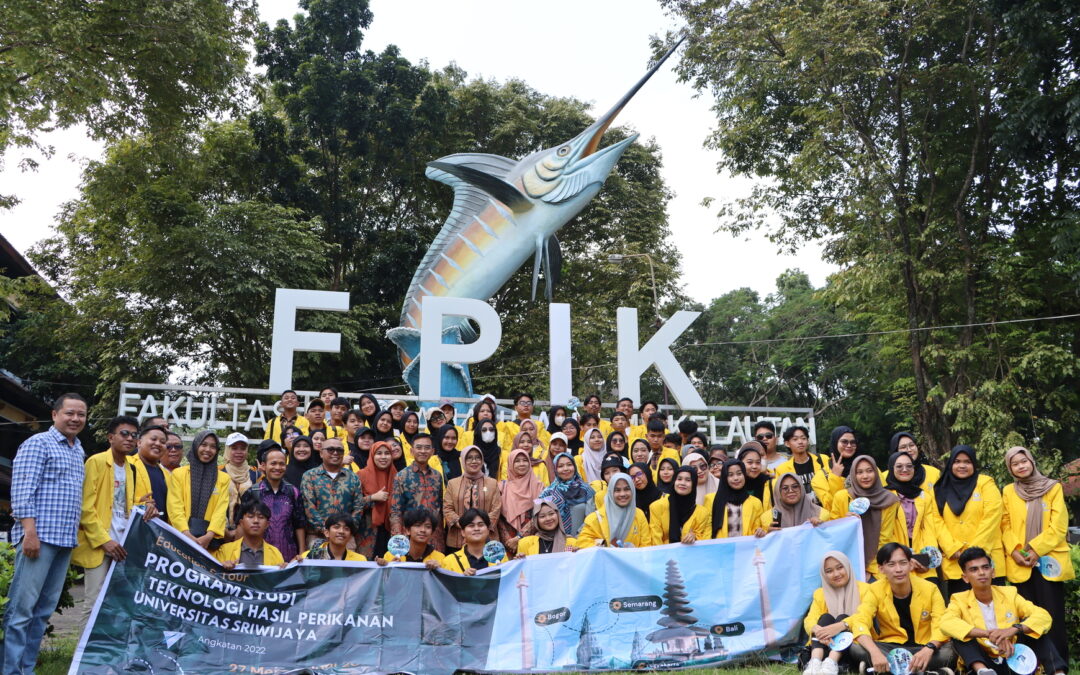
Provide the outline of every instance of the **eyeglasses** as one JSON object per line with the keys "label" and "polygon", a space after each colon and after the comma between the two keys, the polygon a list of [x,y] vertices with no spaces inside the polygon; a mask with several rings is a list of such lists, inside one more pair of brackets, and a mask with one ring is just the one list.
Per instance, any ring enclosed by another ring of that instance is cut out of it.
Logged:
{"label": "eyeglasses", "polygon": [[531,401],[526,400],[522,400],[517,403],[517,405],[524,407],[533,407],[534,403]]}
{"label": "eyeglasses", "polygon": [[853,440],[839,440],[837,445],[852,446],[857,445],[857,441]]}
{"label": "eyeglasses", "polygon": [[619,437],[617,437],[610,440],[611,445],[612,444],[625,444],[626,440]]}
{"label": "eyeglasses", "polygon": [[909,442],[909,443],[898,445],[898,450],[905,451],[917,449],[917,445]]}
{"label": "eyeglasses", "polygon": [[118,430],[116,433],[123,438],[127,439],[130,438],[134,439],[138,437],[138,432],[136,431],[122,430]]}
{"label": "eyeglasses", "polygon": [[793,485],[789,484],[790,485],[784,485],[780,487],[780,492],[797,492],[801,491],[801,486],[797,485]]}
{"label": "eyeglasses", "polygon": [[344,454],[344,448],[340,447],[335,447],[323,446],[322,451],[328,454]]}
{"label": "eyeglasses", "polygon": [[913,471],[914,468],[913,465],[895,464],[894,467],[894,471],[899,472],[908,472]]}
{"label": "eyeglasses", "polygon": [[412,448],[414,452],[418,450],[425,450],[429,451],[432,450],[433,446],[431,445],[413,445]]}
{"label": "eyeglasses", "polygon": [[183,444],[170,444],[165,446],[167,450],[172,451],[183,451]]}
{"label": "eyeglasses", "polygon": [[755,436],[755,439],[760,441],[763,440],[770,440],[774,438],[776,434],[770,433],[764,433]]}

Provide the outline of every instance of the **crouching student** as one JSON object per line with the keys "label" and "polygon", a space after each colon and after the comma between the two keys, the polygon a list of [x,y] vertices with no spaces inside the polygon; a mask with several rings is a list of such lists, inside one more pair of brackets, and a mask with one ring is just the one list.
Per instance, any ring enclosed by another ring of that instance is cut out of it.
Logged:
{"label": "crouching student", "polygon": [[429,510],[421,507],[407,509],[403,516],[403,526],[410,543],[410,550],[405,556],[395,556],[388,550],[383,557],[375,561],[382,567],[391,562],[422,562],[430,569],[434,569],[440,566],[444,558],[444,554],[435,549],[431,542],[432,536],[439,524],[436,515]]}
{"label": "crouching student", "polygon": [[869,663],[876,673],[889,673],[889,666],[886,654],[896,648],[904,648],[912,654],[910,673],[923,673],[952,667],[955,657],[947,636],[942,632],[941,623],[945,608],[941,593],[933,583],[912,574],[912,553],[906,546],[893,542],[885,545],[877,553],[876,558],[881,578],[866,587],[857,614],[848,621],[856,641],[850,648],[850,657],[857,663]]}
{"label": "crouching student", "polygon": [[[485,512],[474,508],[466,509],[458,521],[464,535],[465,545],[457,551],[444,557],[440,565],[445,569],[471,576],[492,565],[483,556],[485,546],[493,532],[492,532],[490,516]],[[497,564],[507,562],[508,558],[504,556]]]}
{"label": "crouching student", "polygon": [[324,522],[325,539],[315,539],[310,549],[304,552],[300,557],[314,560],[336,560],[362,562],[368,561],[364,555],[348,550],[350,539],[356,536],[359,530],[357,523],[348,514],[341,512],[334,512],[327,516]]}
{"label": "crouching student", "polygon": [[839,633],[851,630],[848,619],[856,613],[870,585],[856,578],[848,556],[838,551],[827,551],[820,565],[821,587],[814,592],[811,607],[804,621],[804,627],[809,637],[809,659],[803,675],[836,675],[839,671],[839,664],[849,657],[847,652],[832,650],[828,644]]}
{"label": "crouching student", "polygon": [[953,594],[942,621],[942,628],[945,634],[952,638],[957,653],[972,675],[1008,675],[1010,670],[1005,660],[1012,655],[1017,642],[1024,644],[1033,650],[1044,672],[1058,674],[1067,672],[1066,664],[1053,643],[1046,635],[1052,624],[1051,616],[1047,611],[1020,596],[1016,588],[992,585],[995,572],[990,555],[982,548],[974,547],[965,550],[960,556],[958,562],[965,582],[971,586],[971,590]]}
{"label": "crouching student", "polygon": [[265,541],[264,535],[269,525],[271,514],[270,508],[253,494],[245,492],[236,508],[234,518],[238,525],[238,538],[221,546],[214,552],[214,556],[227,569],[234,569],[237,565],[250,566],[284,566],[285,562],[280,550]]}
{"label": "crouching student", "polygon": [[519,540],[517,550],[517,557],[522,558],[529,555],[564,552],[572,552],[576,550],[576,539],[568,536],[565,532],[558,507],[552,497],[540,497],[533,518],[533,529],[537,534],[524,537]]}

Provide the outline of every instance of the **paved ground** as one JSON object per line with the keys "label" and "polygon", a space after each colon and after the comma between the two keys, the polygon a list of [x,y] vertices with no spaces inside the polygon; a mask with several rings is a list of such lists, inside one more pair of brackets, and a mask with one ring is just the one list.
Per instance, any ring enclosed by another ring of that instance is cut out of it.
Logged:
{"label": "paved ground", "polygon": [[84,605],[84,587],[80,584],[76,584],[70,589],[75,603],[75,607],[63,609],[63,613],[54,613],[50,620],[54,627],[54,631],[47,640],[44,646],[48,646],[48,641],[66,637],[77,638],[81,633],[83,626],[82,616]]}

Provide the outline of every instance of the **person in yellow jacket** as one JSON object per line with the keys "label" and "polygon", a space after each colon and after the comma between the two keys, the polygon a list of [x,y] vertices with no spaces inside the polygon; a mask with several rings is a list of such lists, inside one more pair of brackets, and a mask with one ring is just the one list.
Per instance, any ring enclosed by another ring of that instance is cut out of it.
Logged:
{"label": "person in yellow jacket", "polygon": [[[1015,482],[1003,488],[1002,539],[1005,555],[1007,577],[1023,597],[1048,611],[1054,617],[1065,617],[1067,592],[1064,582],[1075,578],[1067,536],[1069,518],[1061,482],[1046,477],[1038,470],[1032,452],[1016,445],[1006,452],[1005,463]],[[1064,621],[1055,621],[1048,636],[1062,656],[1068,656],[1068,645]]]}
{"label": "person in yellow jacket", "polygon": [[849,514],[849,506],[854,499],[863,498],[869,500],[869,509],[858,517],[862,520],[863,545],[868,577],[876,575],[878,570],[875,560],[875,554],[885,543],[905,541],[906,536],[900,502],[896,494],[885,489],[881,482],[880,474],[874,459],[867,455],[861,455],[853,461],[849,487],[836,493],[833,498],[832,517],[839,518],[854,514]]}
{"label": "person in yellow jacket", "polygon": [[281,414],[270,419],[264,430],[264,439],[272,439],[283,445],[283,431],[290,426],[295,426],[301,431],[303,435],[307,435],[309,427],[309,420],[298,412],[299,398],[294,390],[286,390],[282,395],[280,401]]}
{"label": "person in yellow jacket", "polygon": [[230,479],[228,474],[219,471],[216,462],[218,451],[218,438],[212,431],[207,430],[198,433],[194,438],[188,454],[189,464],[179,468],[170,475],[167,509],[171,525],[181,531],[204,548],[209,549],[213,540],[225,534]]}
{"label": "person in yellow jacket", "polygon": [[[925,489],[931,488],[936,484],[941,474],[941,470],[928,462],[925,454],[921,453],[914,437],[910,432],[903,431],[895,433],[890,441],[890,456],[894,453],[898,452],[909,455],[915,465],[922,468],[919,472],[922,478],[918,484]],[[885,476],[883,471],[882,479],[884,482]]]}
{"label": "person in yellow jacket", "polygon": [[958,445],[952,449],[935,489],[935,500],[941,523],[938,529],[938,544],[943,556],[941,571],[949,595],[969,589],[964,580],[957,560],[965,548],[979,547],[991,554],[997,574],[1001,577],[998,583],[1003,583],[1006,570],[1002,533],[1002,519],[1003,507],[1001,494],[992,477],[980,474],[976,453],[972,446]]}
{"label": "person in yellow jacket", "polygon": [[564,530],[558,506],[552,496],[539,498],[537,507],[533,515],[533,524],[532,531],[538,533],[520,538],[517,545],[517,557],[522,558],[529,555],[577,551],[576,538],[568,536]]}
{"label": "person in yellow jacket", "polygon": [[134,475],[134,501],[141,504],[147,495],[151,496],[159,516],[168,522],[167,506],[168,500],[168,490],[171,473],[163,464],[169,433],[164,427],[153,426],[141,429],[138,437],[136,454],[128,457],[129,470]]}
{"label": "person in yellow jacket", "polygon": [[762,522],[764,511],[761,501],[749,493],[747,486],[746,468],[739,459],[729,459],[723,464],[720,476],[720,483],[716,492],[707,496],[700,513],[703,522],[701,529],[705,531],[707,539],[717,539],[740,536],[764,536],[767,531]]}
{"label": "person in yellow jacket", "polygon": [[[937,511],[933,487],[926,482],[924,465],[918,464],[908,454],[901,452],[894,452],[889,458],[887,471],[885,475],[885,487],[899,497],[904,538],[898,540],[911,548],[918,556],[925,547],[937,547],[937,532],[940,526],[940,516]],[[917,557],[912,560],[913,572],[924,578],[937,575],[936,571],[923,564],[925,557],[922,561]]]}
{"label": "person in yellow jacket", "polygon": [[814,591],[810,608],[803,622],[804,629],[809,637],[808,661],[803,675],[836,675],[839,671],[839,664],[843,661],[849,661],[847,652],[830,649],[830,642],[838,633],[851,630],[848,620],[856,614],[863,598],[868,591],[870,585],[857,578],[849,558],[842,552],[833,550],[825,553],[820,566],[821,587]]}
{"label": "person in yellow jacket", "polygon": [[886,654],[896,648],[904,648],[912,654],[910,673],[924,673],[950,667],[956,659],[947,637],[941,629],[941,622],[945,609],[944,600],[936,585],[911,574],[912,551],[902,544],[891,542],[878,550],[875,560],[882,573],[881,578],[869,585],[863,595],[856,615],[847,621],[856,640],[849,649],[852,660],[870,665],[878,673],[890,672]]}
{"label": "person in yellow jacket", "polygon": [[245,493],[237,507],[237,522],[238,538],[219,547],[212,555],[227,569],[234,569],[237,565],[248,566],[282,566],[286,564],[279,549],[264,540],[264,535],[270,520],[271,512],[269,507],[253,494]]}
{"label": "person in yellow jacket", "polygon": [[375,561],[381,566],[391,563],[410,562],[423,563],[429,569],[440,567],[445,555],[430,544],[433,533],[441,524],[436,514],[424,508],[417,507],[406,510],[403,516],[403,527],[410,544],[409,552],[402,556],[396,556],[388,550],[383,557]]}
{"label": "person in yellow jacket", "polygon": [[608,482],[609,487],[605,495],[604,507],[588,515],[582,528],[577,537],[577,547],[581,549],[597,546],[620,547],[646,547],[651,545],[651,533],[648,520],[643,512],[635,506],[635,488],[629,475],[620,471],[614,474]]}
{"label": "person in yellow jacket", "polygon": [[111,420],[105,430],[109,448],[90,457],[85,463],[82,510],[77,536],[77,545],[72,554],[72,563],[84,568],[85,600],[83,614],[84,622],[88,619],[103,585],[111,561],[124,561],[126,552],[121,544],[131,509],[138,503],[146,504],[145,521],[158,515],[148,488],[142,495],[140,501],[135,501],[136,481],[128,461],[129,452],[135,447],[138,430],[137,419],[122,415]]}
{"label": "person in yellow jacket", "polygon": [[1008,675],[1011,671],[1003,660],[1011,656],[1017,643],[1024,644],[1033,650],[1045,674],[1059,674],[1067,671],[1067,662],[1049,638],[1048,632],[1053,623],[1064,622],[1064,613],[1053,619],[1048,611],[1024,598],[1015,587],[993,586],[995,572],[990,555],[978,546],[964,550],[958,561],[964,578],[972,590],[957,593],[952,597],[941,622],[943,631],[952,641],[958,654],[973,675]]}
{"label": "person in yellow jacket", "polygon": [[707,539],[709,534],[708,524],[709,518],[705,513],[705,506],[696,504],[697,483],[696,469],[689,466],[682,466],[676,469],[672,483],[672,492],[664,495],[650,505],[649,523],[652,543],[658,545],[677,543],[691,544],[700,539]]}
{"label": "person in yellow jacket", "polygon": [[824,456],[809,452],[809,433],[806,427],[796,425],[786,428],[782,435],[785,445],[791,452],[791,457],[774,468],[771,475],[778,476],[788,473],[794,474],[802,483],[805,491],[813,494],[818,504],[827,509],[831,508],[832,492],[829,482],[829,464]]}
{"label": "person in yellow jacket", "polygon": [[465,545],[457,551],[444,557],[440,564],[442,568],[469,576],[475,575],[477,571],[484,569],[490,566],[504,563],[509,561],[505,554],[498,563],[490,563],[484,556],[484,549],[493,533],[490,517],[486,512],[473,508],[465,510],[459,521],[465,540]]}
{"label": "person in yellow jacket", "polygon": [[348,549],[349,541],[357,535],[359,529],[355,520],[348,514],[339,511],[329,514],[323,523],[324,540],[318,540],[306,551],[298,556],[298,559],[323,560],[331,560],[361,562],[367,561],[366,556]]}
{"label": "person in yellow jacket", "polygon": [[[534,401],[532,395],[525,393],[519,393],[514,398],[514,404],[517,417],[513,420],[498,422],[497,426],[500,438],[505,442],[511,441],[522,429],[522,422],[529,419],[536,427],[536,435],[545,446],[551,436],[537,418],[533,417],[534,409]],[[509,453],[509,448],[503,448]]]}

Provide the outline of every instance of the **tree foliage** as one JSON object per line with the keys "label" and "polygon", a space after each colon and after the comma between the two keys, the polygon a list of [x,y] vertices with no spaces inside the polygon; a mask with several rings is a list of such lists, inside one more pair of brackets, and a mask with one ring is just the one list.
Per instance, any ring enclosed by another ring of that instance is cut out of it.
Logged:
{"label": "tree foliage", "polygon": [[749,198],[721,210],[721,226],[735,232],[765,226],[775,240],[791,246],[806,238],[827,238],[826,258],[840,266],[825,295],[848,316],[876,331],[900,331],[874,340],[868,356],[887,369],[882,391],[901,419],[914,419],[924,436],[924,447],[936,456],[961,440],[1000,453],[1008,433],[1020,431],[1031,443],[1070,444],[1079,421],[1080,322],[994,323],[1013,319],[1076,313],[1080,308],[1076,289],[1077,191],[1077,33],[1080,9],[1055,2],[1005,3],[977,0],[942,0],[931,3],[813,0],[808,2],[663,0],[665,7],[687,21],[690,38],[679,74],[713,96],[718,123],[708,142],[724,153],[720,168],[742,175],[768,177]]}

